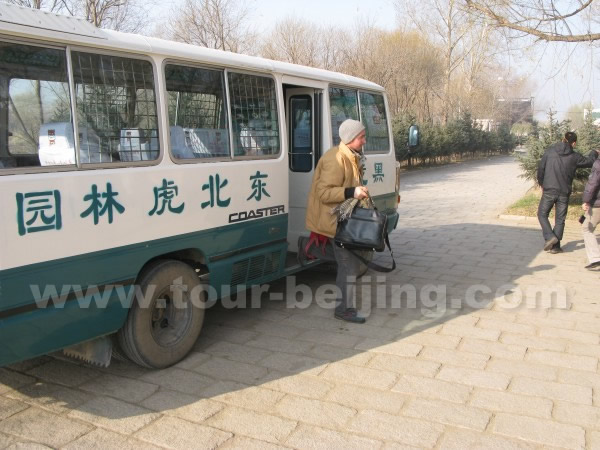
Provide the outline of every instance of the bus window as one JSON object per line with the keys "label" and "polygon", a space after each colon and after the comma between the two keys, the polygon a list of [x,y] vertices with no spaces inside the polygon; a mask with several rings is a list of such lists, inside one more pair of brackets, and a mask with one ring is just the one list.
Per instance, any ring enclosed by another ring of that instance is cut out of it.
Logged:
{"label": "bus window", "polygon": [[0,42],[0,168],[5,168],[50,165],[64,165],[75,164],[75,150],[71,120],[71,114],[65,51],[61,50],[13,43]]}
{"label": "bus window", "polygon": [[366,129],[366,143],[364,147],[365,153],[389,152],[389,134],[384,100],[383,95],[364,92],[360,92],[360,101],[361,121],[364,125]]}
{"label": "bus window", "polygon": [[313,152],[312,137],[312,104],[311,97],[307,95],[297,95],[290,98],[290,156],[289,161],[290,169],[295,172],[310,172],[312,169],[312,156]]}
{"label": "bus window", "polygon": [[235,73],[228,73],[229,94],[231,105],[231,113],[234,141],[234,156],[250,156],[275,155],[279,153],[280,145],[276,93],[274,80],[269,77]]}
{"label": "bus window", "polygon": [[106,163],[124,161],[148,161],[157,159],[159,154],[157,109],[156,104],[153,72],[151,63],[147,61],[116,56],[94,54],[79,52],[72,52],[72,61],[75,86],[77,121],[81,148],[80,157],[81,163]]}
{"label": "bus window", "polygon": [[189,159],[209,157],[230,157],[229,134],[227,123],[227,111],[225,99],[224,77],[222,71],[212,70],[174,65],[166,65],[165,74],[167,90],[171,151],[174,157],[178,159]]}
{"label": "bus window", "polygon": [[357,91],[353,89],[335,88],[330,88],[329,90],[331,122],[333,141],[333,145],[339,145],[340,141],[339,134],[339,126],[347,119],[351,119],[358,120],[358,108]]}

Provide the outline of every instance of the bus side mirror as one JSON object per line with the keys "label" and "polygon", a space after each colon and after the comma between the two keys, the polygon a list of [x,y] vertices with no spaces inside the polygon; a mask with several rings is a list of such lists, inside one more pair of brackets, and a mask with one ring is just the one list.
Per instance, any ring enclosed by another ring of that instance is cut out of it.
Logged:
{"label": "bus side mirror", "polygon": [[411,148],[418,146],[419,142],[419,129],[418,125],[413,125],[409,128],[408,141],[408,147]]}

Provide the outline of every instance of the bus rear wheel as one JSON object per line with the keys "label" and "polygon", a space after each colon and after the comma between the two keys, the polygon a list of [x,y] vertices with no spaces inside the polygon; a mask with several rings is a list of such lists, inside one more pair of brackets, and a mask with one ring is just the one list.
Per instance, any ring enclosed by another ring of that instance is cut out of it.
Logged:
{"label": "bus rear wheel", "polygon": [[200,289],[200,282],[194,270],[186,264],[173,260],[164,260],[156,263],[143,272],[137,282],[136,295],[125,323],[118,334],[118,340],[121,348],[128,358],[139,365],[150,368],[162,368],[170,366],[181,360],[191,349],[199,336],[204,318],[205,290]]}

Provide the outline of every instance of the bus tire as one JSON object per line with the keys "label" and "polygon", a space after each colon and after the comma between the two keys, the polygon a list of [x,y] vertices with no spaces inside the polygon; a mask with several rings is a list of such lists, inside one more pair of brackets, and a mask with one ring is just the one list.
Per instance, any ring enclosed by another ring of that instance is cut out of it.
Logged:
{"label": "bus tire", "polygon": [[[195,289],[201,284],[194,270],[186,264],[173,260],[164,260],[150,266],[139,278],[137,284],[136,294],[124,325],[118,333],[119,345],[128,358],[139,365],[150,368],[163,368],[175,364],[186,356],[197,340],[201,330],[205,314],[204,304],[206,291]],[[200,298],[193,298],[189,295],[193,290]]]}

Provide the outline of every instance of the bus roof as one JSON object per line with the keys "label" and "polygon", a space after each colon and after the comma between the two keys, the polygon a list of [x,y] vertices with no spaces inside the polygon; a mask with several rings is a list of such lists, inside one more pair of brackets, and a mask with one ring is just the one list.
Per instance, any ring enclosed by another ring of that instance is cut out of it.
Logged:
{"label": "bus roof", "polygon": [[134,34],[96,28],[84,19],[49,12],[0,2],[0,33],[66,44],[78,45],[115,50],[155,54],[165,57],[173,57],[189,60],[196,60],[221,66],[273,72],[294,76],[326,81],[335,84],[349,85],[374,90],[384,90],[381,86],[366,80],[336,72],[224,51]]}

